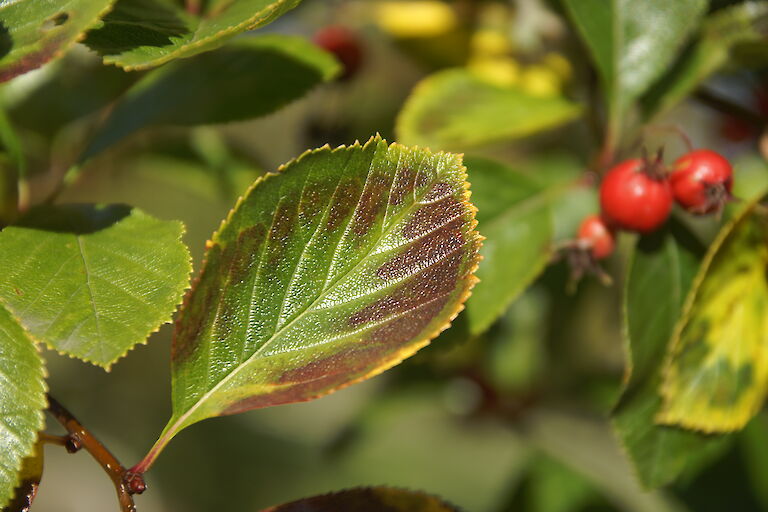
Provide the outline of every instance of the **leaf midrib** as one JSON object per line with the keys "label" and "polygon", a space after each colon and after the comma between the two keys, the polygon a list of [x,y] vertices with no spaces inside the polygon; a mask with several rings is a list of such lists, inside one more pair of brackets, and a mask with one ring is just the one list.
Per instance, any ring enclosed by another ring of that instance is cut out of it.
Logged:
{"label": "leaf midrib", "polygon": [[[319,294],[317,298],[303,310],[293,319],[274,332],[253,354],[239,364],[208,391],[204,394],[183,414],[174,422],[172,418],[163,435],[169,432],[174,433],[184,426],[185,421],[222,386],[254,361],[277,337],[300,319],[333,289],[336,285],[355,271],[371,256],[371,252],[381,241],[407,214],[411,212],[412,208],[404,208],[402,212],[393,217],[389,227],[383,229],[366,253],[356,264],[337,278]],[[412,207],[416,206],[434,183],[434,180],[424,187],[423,195],[418,199],[414,191],[414,201]],[[376,155],[375,151],[367,174],[370,175]],[[352,211],[351,216],[355,214],[359,205],[359,199],[356,208]],[[268,175],[266,179],[274,178],[279,175]],[[365,187],[360,192],[362,198]],[[364,184],[368,185],[368,178]]]}

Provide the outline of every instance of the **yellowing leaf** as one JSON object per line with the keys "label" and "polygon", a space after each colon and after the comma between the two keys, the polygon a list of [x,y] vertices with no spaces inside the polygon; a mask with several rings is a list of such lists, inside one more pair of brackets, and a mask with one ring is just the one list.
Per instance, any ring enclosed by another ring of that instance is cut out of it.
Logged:
{"label": "yellowing leaf", "polygon": [[749,205],[720,233],[707,254],[686,302],[683,315],[675,330],[661,389],[663,405],[656,421],[706,432],[727,432],[742,428],[761,408],[768,389],[768,284],[765,277],[768,264],[768,218],[763,206],[756,202]]}

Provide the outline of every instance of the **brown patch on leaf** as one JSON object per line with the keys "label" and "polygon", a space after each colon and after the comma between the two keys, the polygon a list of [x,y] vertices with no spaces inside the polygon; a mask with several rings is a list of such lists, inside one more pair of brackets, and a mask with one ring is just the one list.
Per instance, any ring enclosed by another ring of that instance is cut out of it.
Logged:
{"label": "brown patch on leaf", "polygon": [[7,67],[0,69],[0,83],[10,80],[15,77],[37,68],[56,57],[64,41],[61,37],[52,40],[41,49],[25,55],[21,58]]}
{"label": "brown patch on leaf", "polygon": [[340,185],[338,193],[333,196],[334,202],[331,207],[329,213],[326,226],[327,231],[332,232],[339,228],[342,224],[351,214],[356,204],[362,185],[359,179],[355,178]]}
{"label": "brown patch on leaf", "polygon": [[429,191],[425,194],[424,201],[427,202],[433,202],[444,198],[452,194],[453,191],[451,186],[447,183],[443,182],[437,182],[430,187]]}
{"label": "brown patch on leaf", "polygon": [[231,244],[225,249],[225,253],[231,254],[231,257],[225,257],[224,260],[229,266],[229,268],[223,267],[222,270],[227,270],[230,277],[229,282],[239,282],[247,278],[251,273],[253,265],[257,262],[259,250],[264,242],[267,234],[266,227],[262,224],[257,224],[246,229],[239,233],[236,242]]}
{"label": "brown patch on leaf", "polygon": [[283,198],[278,206],[272,227],[269,233],[269,239],[267,251],[267,263],[271,266],[275,265],[282,259],[289,244],[290,237],[292,232],[296,226],[297,216],[298,214],[296,205],[297,201],[292,201],[287,198]]}
{"label": "brown patch on leaf", "polygon": [[403,235],[409,239],[415,239],[448,222],[455,218],[461,218],[466,212],[466,205],[452,196],[448,196],[441,200],[423,205],[412,215],[403,229]]}
{"label": "brown patch on leaf", "polygon": [[348,322],[350,326],[358,327],[368,323],[381,321],[391,316],[417,314],[413,311],[419,307],[450,293],[455,287],[463,258],[463,251],[456,251],[444,259],[419,272],[407,281],[403,283],[389,295],[381,298],[350,316]]}
{"label": "brown patch on leaf", "polygon": [[358,235],[362,236],[368,233],[371,227],[374,223],[379,213],[383,212],[386,206],[386,199],[385,195],[389,190],[391,184],[386,175],[378,173],[369,179],[363,192],[354,216],[353,231]]}
{"label": "brown patch on leaf", "polygon": [[415,182],[416,173],[413,168],[409,166],[404,166],[398,173],[389,198],[389,204],[393,205],[397,205],[401,204],[406,195],[413,192],[415,188]]}
{"label": "brown patch on leaf", "polygon": [[463,218],[457,218],[432,232],[428,235],[418,239],[407,248],[380,266],[376,273],[379,278],[386,281],[401,278],[412,273],[417,269],[428,265],[430,261],[442,258],[451,253],[458,250],[464,243],[463,235],[461,229],[464,223]]}

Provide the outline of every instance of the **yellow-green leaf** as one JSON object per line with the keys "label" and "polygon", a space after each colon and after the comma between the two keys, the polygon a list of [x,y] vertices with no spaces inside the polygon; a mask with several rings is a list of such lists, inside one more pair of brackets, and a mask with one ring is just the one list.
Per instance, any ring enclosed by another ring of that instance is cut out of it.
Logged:
{"label": "yellow-green leaf", "polygon": [[727,432],[742,428],[761,408],[768,389],[768,284],[765,279],[768,268],[768,214],[758,201],[747,205],[719,234],[706,255],[684,307],[683,315],[676,328],[668,358],[661,390],[663,405],[657,419],[660,423],[676,425],[705,432]]}

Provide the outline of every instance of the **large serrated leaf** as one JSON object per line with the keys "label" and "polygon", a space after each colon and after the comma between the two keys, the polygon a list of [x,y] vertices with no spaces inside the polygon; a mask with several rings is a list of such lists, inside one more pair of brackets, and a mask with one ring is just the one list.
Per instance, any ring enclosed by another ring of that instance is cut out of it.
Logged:
{"label": "large serrated leaf", "polygon": [[398,139],[407,144],[417,144],[435,149],[462,150],[475,146],[528,136],[534,133],[559,126],[577,117],[581,110],[579,105],[559,96],[549,97],[533,96],[517,88],[500,87],[486,82],[464,69],[451,69],[431,75],[418,84],[405,104],[397,120]]}
{"label": "large serrated leaf", "polygon": [[676,327],[666,366],[662,385],[663,407],[657,417],[659,422],[707,432],[728,432],[742,428],[762,407],[768,387],[768,284],[765,279],[768,266],[768,218],[764,208],[757,200],[746,206],[720,233],[708,251],[686,301],[682,317]]}
{"label": "large serrated leaf", "polygon": [[0,388],[0,507],[5,506],[14,496],[16,487],[20,484],[20,475],[24,459],[33,455],[38,434],[44,425],[43,411],[46,405],[45,369],[37,348],[28,335],[5,308],[0,306],[0,379],[4,383]]}
{"label": "large serrated leaf", "polygon": [[239,40],[215,51],[173,63],[151,72],[140,82],[117,104],[106,122],[89,146],[83,158],[90,157],[127,135],[143,127],[159,124],[191,125],[221,123],[248,119],[268,114],[303,95],[318,84],[333,77],[340,69],[334,57],[300,37],[268,35]]}
{"label": "large serrated leaf", "polygon": [[385,487],[368,487],[347,490],[303,499],[266,509],[261,512],[351,512],[355,511],[378,512],[458,512],[458,509],[433,496],[424,493],[401,489]]}
{"label": "large serrated leaf", "polygon": [[36,68],[61,55],[71,46],[82,37],[85,31],[94,26],[111,7],[115,0],[17,0],[0,3],[0,82],[6,81],[16,76]]}
{"label": "large serrated leaf", "polygon": [[613,414],[613,427],[623,444],[643,485],[652,488],[671,483],[684,470],[693,468],[705,461],[723,444],[720,437],[708,436],[674,427],[657,425],[654,419],[662,404],[657,389],[661,381],[661,369],[667,348],[704,251],[700,243],[678,221],[672,221],[665,229],[640,239],[631,262],[625,289],[624,317],[628,351],[628,368],[624,392]]}
{"label": "large serrated leaf", "polygon": [[562,0],[569,15],[591,53],[603,83],[613,119],[620,118],[627,106],[650,86],[666,69],[667,69],[707,8],[707,0]]}
{"label": "large serrated leaf", "polygon": [[247,0],[208,2],[206,11],[198,15],[190,14],[177,3],[169,0],[119,0],[110,14],[104,18],[104,26],[89,33],[85,43],[102,55],[105,63],[117,65],[127,70],[148,69],[178,58],[187,57],[217,48],[238,34],[268,24],[299,4],[301,0]]}
{"label": "large serrated leaf", "polygon": [[17,225],[6,228],[0,233],[0,257],[7,269],[0,276],[0,299],[36,340],[47,343],[53,349],[107,368],[136,344],[145,342],[148,335],[170,320],[187,286],[191,268],[188,250],[181,240],[183,225],[177,221],[160,221],[136,209],[125,206],[67,205],[41,208],[34,211]]}
{"label": "large serrated leaf", "polygon": [[209,244],[202,273],[188,296],[177,323],[172,354],[173,416],[148,458],[149,462],[179,430],[205,418],[316,398],[379,373],[409,357],[447,327],[461,308],[474,282],[481,238],[475,231],[474,207],[469,203],[465,171],[459,156],[391,145],[377,137],[363,145],[311,151],[257,182],[238,204]]}
{"label": "large serrated leaf", "polygon": [[473,190],[473,200],[478,208],[478,218],[486,238],[480,253],[483,258],[483,265],[478,269],[477,276],[480,280],[467,304],[466,314],[471,335],[477,334],[487,329],[505,310],[509,305],[544,268],[551,252],[552,238],[552,217],[550,209],[549,191],[532,179],[506,166],[493,161],[480,158],[473,158],[466,161]]}

